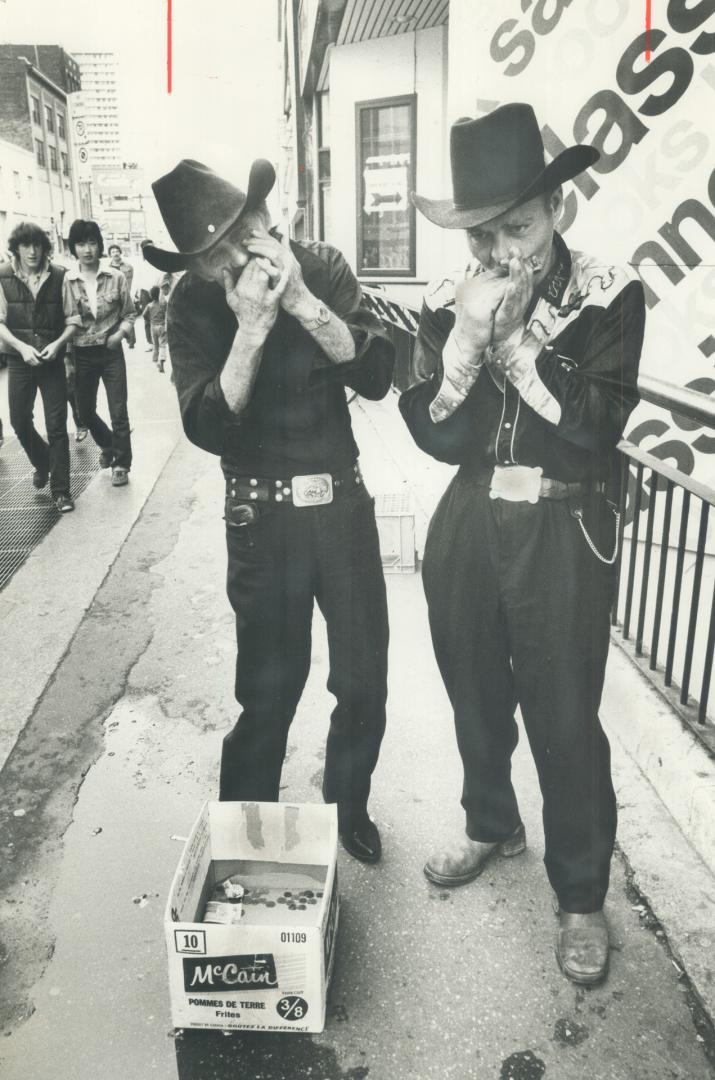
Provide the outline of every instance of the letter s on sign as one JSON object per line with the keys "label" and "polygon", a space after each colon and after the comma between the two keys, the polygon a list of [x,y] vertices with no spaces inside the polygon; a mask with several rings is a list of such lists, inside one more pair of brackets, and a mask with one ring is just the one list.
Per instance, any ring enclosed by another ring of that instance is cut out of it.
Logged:
{"label": "letter s on sign", "polygon": [[661,76],[670,73],[673,77],[669,88],[661,95],[650,95],[638,110],[642,115],[657,116],[671,108],[686,91],[692,79],[694,68],[693,60],[689,53],[681,48],[671,48],[655,57],[639,71],[634,71],[634,63],[638,57],[649,49],[654,53],[667,35],[662,31],[654,29],[650,34],[644,33],[638,36],[624,52],[618,65],[616,73],[617,82],[621,90],[629,95],[637,93],[654,83]]}
{"label": "letter s on sign", "polygon": [[535,40],[533,35],[528,29],[521,30],[503,46],[501,42],[505,34],[509,34],[519,24],[517,19],[508,19],[498,27],[492,39],[490,47],[490,55],[495,62],[499,63],[507,59],[517,50],[523,50],[520,58],[507,66],[504,70],[504,74],[510,76],[516,76],[527,67],[533,57],[535,50]]}
{"label": "letter s on sign", "polygon": [[[715,12],[715,0],[702,0],[693,8],[686,8],[684,0],[669,0],[667,11],[668,20],[675,31],[679,33],[686,33],[697,28]],[[707,55],[715,51],[715,33],[702,32],[696,39],[690,49],[698,55]]]}

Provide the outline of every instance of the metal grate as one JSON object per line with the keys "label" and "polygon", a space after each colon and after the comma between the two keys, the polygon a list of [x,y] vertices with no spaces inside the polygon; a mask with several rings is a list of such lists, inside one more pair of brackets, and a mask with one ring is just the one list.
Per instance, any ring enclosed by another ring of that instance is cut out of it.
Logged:
{"label": "metal grate", "polygon": [[[6,439],[0,454],[0,589],[4,587],[37,545],[47,534],[61,516],[52,503],[48,487],[38,492],[32,485],[32,467],[15,437]],[[70,494],[75,498],[87,487],[99,468],[99,450],[90,438],[79,444],[70,443]]]}

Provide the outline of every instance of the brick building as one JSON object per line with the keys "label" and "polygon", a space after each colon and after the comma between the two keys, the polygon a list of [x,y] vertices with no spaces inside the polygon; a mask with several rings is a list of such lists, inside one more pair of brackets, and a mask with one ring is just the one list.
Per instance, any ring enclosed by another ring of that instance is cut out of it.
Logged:
{"label": "brick building", "polygon": [[[0,175],[0,196],[0,247],[4,248],[10,231],[20,220],[35,220],[47,230],[57,250],[63,251],[70,224],[80,213],[72,151],[69,96],[80,89],[80,69],[73,57],[58,46],[45,46],[2,44],[0,48]],[[17,172],[20,177],[19,187],[14,177]]]}

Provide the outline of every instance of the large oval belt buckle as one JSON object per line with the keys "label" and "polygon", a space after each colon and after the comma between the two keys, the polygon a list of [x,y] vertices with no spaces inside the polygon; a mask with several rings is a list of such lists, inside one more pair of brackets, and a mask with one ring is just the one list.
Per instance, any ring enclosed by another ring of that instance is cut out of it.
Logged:
{"label": "large oval belt buckle", "polygon": [[542,467],[510,466],[501,466],[497,465],[494,469],[490,486],[490,498],[495,499],[499,498],[507,501],[537,503],[540,497],[541,481],[543,471]]}
{"label": "large oval belt buckle", "polygon": [[294,476],[291,481],[293,505],[298,507],[330,504],[333,500],[333,483],[331,474],[310,474],[308,475]]}

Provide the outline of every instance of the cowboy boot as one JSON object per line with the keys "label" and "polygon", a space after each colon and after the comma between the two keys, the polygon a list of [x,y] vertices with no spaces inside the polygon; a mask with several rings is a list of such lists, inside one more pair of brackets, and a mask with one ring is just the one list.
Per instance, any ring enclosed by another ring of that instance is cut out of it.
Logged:
{"label": "cowboy boot", "polygon": [[556,939],[556,957],[562,972],[573,982],[580,985],[593,985],[603,980],[606,976],[609,956],[609,938],[608,927],[602,910],[584,914],[568,912],[558,909],[559,927]]}
{"label": "cowboy boot", "polygon": [[424,874],[433,883],[444,886],[457,886],[471,882],[480,874],[489,858],[495,854],[512,857],[523,852],[526,846],[524,825],[520,824],[510,837],[500,842],[489,843],[471,840],[467,835],[462,840],[445,851],[431,855],[424,867]]}

